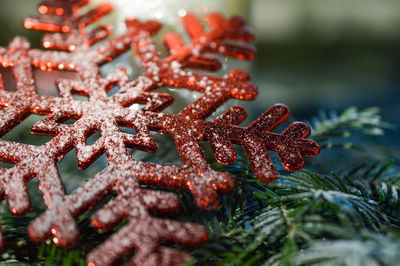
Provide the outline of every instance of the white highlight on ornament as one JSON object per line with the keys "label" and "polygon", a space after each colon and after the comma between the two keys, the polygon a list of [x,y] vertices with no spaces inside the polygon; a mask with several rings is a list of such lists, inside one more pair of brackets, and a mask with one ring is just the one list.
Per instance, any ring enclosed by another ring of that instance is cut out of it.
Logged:
{"label": "white highlight on ornament", "polygon": [[125,28],[123,23],[119,23],[128,17],[133,17],[144,20],[149,19],[155,19],[164,24],[174,27],[178,32],[183,30],[181,23],[181,18],[187,14],[187,11],[193,12],[200,15],[205,14],[211,11],[223,11],[226,5],[225,1],[205,0],[200,1],[196,0],[186,1],[188,0],[113,0],[118,16],[118,25],[116,28],[117,32],[123,32]]}

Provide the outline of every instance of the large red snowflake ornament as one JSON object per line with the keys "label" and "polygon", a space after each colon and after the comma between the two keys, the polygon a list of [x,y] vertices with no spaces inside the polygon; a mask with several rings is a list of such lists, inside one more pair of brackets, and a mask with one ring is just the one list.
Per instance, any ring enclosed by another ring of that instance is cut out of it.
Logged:
{"label": "large red snowflake ornament", "polygon": [[[126,21],[127,33],[91,46],[111,35],[111,26],[102,25],[87,33],[85,27],[113,10],[109,4],[102,4],[85,14],[79,15],[79,8],[87,4],[89,0],[54,0],[41,3],[39,7],[40,16],[27,18],[24,24],[26,28],[52,32],[44,35],[42,44],[46,50],[32,49],[24,38],[15,38],[7,48],[0,48],[0,64],[13,70],[17,91],[0,90],[0,134],[4,135],[31,114],[48,115],[33,126],[32,133],[55,136],[44,145],[36,146],[0,140],[0,161],[16,165],[9,169],[0,169],[0,196],[6,199],[13,215],[21,215],[31,209],[25,183],[33,178],[37,179],[47,211],[29,225],[29,236],[35,241],[43,241],[51,237],[56,244],[66,246],[73,244],[78,236],[76,218],[111,193],[118,194],[93,216],[93,225],[107,231],[126,217],[127,223],[88,255],[88,265],[111,265],[134,248],[135,254],[130,264],[161,265],[177,264],[188,259],[189,255],[184,252],[162,246],[164,242],[198,244],[207,239],[207,233],[203,226],[153,217],[149,211],[172,212],[178,210],[179,202],[173,193],[143,189],[139,183],[153,184],[170,188],[182,188],[190,190],[198,206],[205,209],[212,209],[218,206],[218,194],[233,191],[235,184],[233,176],[227,173],[213,171],[207,164],[199,144],[203,139],[210,142],[217,160],[225,165],[237,160],[233,143],[242,145],[258,179],[263,182],[275,181],[277,172],[268,154],[268,150],[276,151],[285,167],[290,170],[299,170],[303,165],[303,156],[316,156],[320,150],[317,144],[305,138],[310,134],[310,129],[306,124],[298,122],[291,124],[283,133],[272,133],[273,129],[287,119],[289,111],[285,105],[274,105],[248,127],[237,126],[246,118],[246,110],[237,106],[230,108],[213,122],[204,120],[230,98],[252,100],[257,94],[256,87],[249,82],[249,75],[241,70],[234,70],[222,78],[193,72],[187,68],[215,70],[221,66],[218,60],[204,53],[220,54],[241,59],[252,59],[255,53],[253,48],[243,43],[252,40],[253,36],[239,17],[227,19],[216,13],[208,15],[209,30],[205,31],[196,17],[190,13],[182,20],[192,40],[185,46],[177,34],[167,34],[164,39],[171,54],[165,58],[160,57],[151,37],[161,27],[156,21],[140,22],[132,18]],[[56,164],[74,147],[80,168],[86,168],[99,156],[105,152],[109,166],[70,194],[66,194]],[[126,147],[154,153],[157,147],[149,130],[168,133],[173,137],[182,161],[182,167],[135,161]],[[35,85],[33,71],[34,66],[43,70],[69,70],[79,74],[80,80],[58,80],[59,97],[38,95]],[[132,47],[145,71],[132,82],[122,67],[102,78],[99,73],[99,67]],[[151,91],[162,86],[199,91],[201,96],[177,115],[161,113],[173,100],[170,95]],[[86,145],[86,139],[97,130],[101,136],[93,145]],[[136,135],[120,132],[119,126],[129,127],[137,131]],[[73,93],[88,96],[88,102],[74,100]],[[117,93],[109,97],[106,92],[117,84],[120,88]],[[138,110],[128,109],[134,103],[141,103],[145,106]],[[61,124],[68,118],[78,119],[74,124]]]}

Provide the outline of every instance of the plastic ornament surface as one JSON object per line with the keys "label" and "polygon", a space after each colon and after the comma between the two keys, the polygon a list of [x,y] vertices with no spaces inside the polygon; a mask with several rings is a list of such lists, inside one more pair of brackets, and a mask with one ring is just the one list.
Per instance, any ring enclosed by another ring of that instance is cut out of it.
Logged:
{"label": "plastic ornament surface", "polygon": [[[255,49],[244,43],[253,40],[252,33],[237,16],[227,20],[215,12],[206,17],[210,28],[205,32],[196,16],[189,14],[183,17],[183,23],[192,40],[184,45],[179,35],[171,33],[163,37],[171,55],[161,59],[151,37],[161,26],[155,21],[141,22],[131,18],[126,21],[127,30],[123,35],[103,40],[111,34],[111,26],[101,25],[89,32],[85,28],[111,11],[111,4],[101,4],[82,16],[79,12],[81,7],[87,4],[88,0],[55,0],[41,3],[39,7],[40,16],[27,18],[24,23],[26,28],[46,31],[42,44],[45,50],[32,49],[24,38],[17,37],[5,48],[0,48],[0,64],[13,70],[17,91],[0,90],[0,132],[3,136],[31,114],[47,115],[44,119],[35,124],[31,130],[35,134],[53,136],[50,141],[40,146],[36,146],[0,140],[0,161],[16,165],[9,169],[0,169],[0,196],[7,201],[10,211],[15,215],[22,215],[31,209],[25,183],[36,177],[47,210],[29,225],[28,234],[32,240],[39,242],[51,237],[56,244],[65,247],[72,245],[79,235],[76,218],[111,194],[116,196],[93,215],[93,226],[107,231],[124,219],[128,222],[104,242],[90,252],[87,258],[88,265],[111,265],[134,249],[136,253],[127,264],[142,265],[176,265],[191,258],[183,251],[163,246],[164,242],[194,245],[202,243],[207,239],[207,231],[200,225],[153,217],[149,212],[175,212],[179,207],[179,201],[172,192],[148,190],[141,187],[141,182],[168,188],[188,189],[199,207],[208,210],[218,207],[218,193],[228,193],[234,189],[235,181],[232,174],[211,170],[198,143],[205,140],[210,142],[216,159],[223,164],[233,163],[237,158],[233,144],[242,145],[258,179],[266,183],[274,181],[278,173],[267,151],[276,151],[285,168],[298,171],[303,165],[303,156],[316,156],[319,151],[318,144],[305,138],[310,134],[310,128],[302,122],[293,123],[280,134],[271,131],[288,118],[289,112],[287,106],[276,104],[246,128],[237,125],[246,118],[246,111],[238,105],[230,108],[214,121],[207,121],[207,117],[230,98],[249,100],[256,98],[257,88],[249,82],[250,75],[241,70],[233,70],[223,78],[199,73],[189,69],[216,70],[221,66],[218,60],[207,54],[218,54],[243,59],[254,59]],[[74,147],[80,168],[85,168],[106,152],[108,166],[71,193],[66,193],[56,165]],[[135,161],[127,147],[152,153],[158,148],[149,130],[170,134],[173,138],[182,161],[182,166],[167,165]],[[81,80],[58,80],[59,96],[43,96],[36,92],[33,68],[75,71]],[[99,73],[99,67],[132,48],[145,71],[132,82],[122,67],[102,78]],[[159,112],[174,101],[170,95],[151,91],[160,87],[182,88],[202,93],[200,97],[176,115]],[[86,139],[96,131],[102,136],[92,145],[86,144]],[[120,126],[133,128],[137,134],[130,134],[119,131]],[[106,92],[115,86],[121,87],[118,92],[109,97]],[[75,100],[73,94],[88,96],[88,102]],[[145,106],[138,110],[128,109],[135,102]],[[73,124],[62,124],[68,118],[77,119]]]}

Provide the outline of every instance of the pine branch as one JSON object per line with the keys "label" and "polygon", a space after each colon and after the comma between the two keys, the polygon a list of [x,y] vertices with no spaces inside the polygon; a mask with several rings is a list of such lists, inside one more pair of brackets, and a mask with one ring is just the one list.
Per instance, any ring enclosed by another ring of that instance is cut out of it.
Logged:
{"label": "pine branch", "polygon": [[395,239],[379,234],[372,234],[367,232],[363,232],[363,239],[353,240],[323,240],[317,241],[308,249],[300,253],[296,257],[296,265],[333,265],[356,266],[366,266],[385,265],[389,266],[393,265],[397,265],[400,260],[400,251],[399,236]]}
{"label": "pine branch", "polygon": [[[395,228],[393,213],[383,208],[383,201],[378,201],[375,193],[371,188],[373,183],[385,180],[399,180],[389,174],[394,171],[390,163],[377,163],[372,166],[365,165],[340,176],[333,173],[329,176],[309,172],[305,170],[295,174],[280,177],[276,183],[265,186],[255,183],[247,182],[246,178],[240,179],[246,184],[242,189],[247,193],[253,190],[253,201],[255,196],[264,201],[265,205],[260,204],[256,211],[248,204],[237,210],[232,220],[242,221],[244,228],[234,228],[218,237],[213,238],[211,243],[200,250],[193,251],[198,259],[197,263],[224,265],[292,265],[297,258],[300,250],[313,246],[318,241],[324,239],[350,241],[359,241],[363,237],[359,232],[372,232],[377,235],[382,234],[385,227]],[[243,177],[247,176],[245,168],[237,167],[236,174]],[[247,196],[247,201],[251,202],[251,196]],[[263,186],[265,191],[260,190]]]}
{"label": "pine branch", "polygon": [[398,225],[400,225],[399,219],[400,215],[399,195],[400,191],[400,168],[397,162],[390,160],[386,162],[377,161],[369,164],[364,164],[357,167],[345,174],[344,177],[347,181],[365,197],[373,200],[379,204],[381,208],[385,210],[385,212],[390,213],[393,218],[392,221]]}
{"label": "pine branch", "polygon": [[321,148],[344,148],[346,149],[355,147],[353,143],[349,141],[346,141],[339,143],[338,140],[347,140],[354,131],[359,132],[366,135],[379,136],[384,134],[384,130],[393,127],[389,123],[383,122],[379,114],[380,110],[376,107],[372,107],[359,111],[358,111],[356,107],[350,107],[339,115],[336,112],[332,111],[328,114],[327,112],[320,112],[318,116],[314,117],[311,124],[312,131],[311,138],[317,142],[318,142]]}

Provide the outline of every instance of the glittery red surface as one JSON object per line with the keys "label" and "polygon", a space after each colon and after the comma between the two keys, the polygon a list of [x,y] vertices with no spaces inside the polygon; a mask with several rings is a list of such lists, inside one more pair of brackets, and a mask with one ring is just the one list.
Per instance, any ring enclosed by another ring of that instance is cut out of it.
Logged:
{"label": "glittery red surface", "polygon": [[[235,182],[232,174],[213,171],[207,164],[199,144],[206,139],[210,142],[217,160],[224,164],[232,163],[237,159],[233,143],[242,145],[258,179],[263,182],[275,181],[277,171],[267,151],[277,151],[284,166],[289,170],[299,170],[303,165],[303,156],[316,156],[319,151],[318,144],[306,139],[311,129],[302,122],[292,123],[282,134],[271,131],[289,117],[289,109],[283,105],[274,105],[248,127],[237,126],[246,118],[246,111],[238,106],[230,108],[213,122],[204,120],[230,98],[249,100],[256,98],[257,88],[249,82],[250,76],[243,70],[234,70],[222,78],[198,73],[187,68],[215,70],[221,66],[220,62],[209,54],[218,54],[243,59],[254,59],[255,49],[244,43],[253,40],[252,34],[239,17],[226,19],[214,12],[206,18],[210,27],[206,32],[195,15],[189,14],[183,18],[183,23],[192,40],[186,46],[177,34],[166,34],[164,40],[171,54],[165,58],[160,57],[151,37],[161,27],[156,21],[140,22],[132,18],[126,21],[127,31],[121,36],[104,40],[111,32],[111,26],[102,25],[89,32],[84,28],[112,10],[110,4],[102,4],[82,16],[78,9],[87,4],[88,0],[56,0],[43,2],[39,7],[40,16],[27,18],[24,23],[25,28],[52,32],[44,35],[42,44],[47,50],[31,49],[26,39],[17,37],[5,48],[0,48],[0,64],[13,70],[17,91],[0,90],[0,134],[4,135],[31,114],[43,114],[48,116],[33,126],[32,133],[54,137],[42,146],[36,146],[0,140],[0,161],[16,165],[9,169],[0,169],[0,196],[7,200],[10,211],[15,215],[21,215],[31,209],[25,183],[33,178],[37,179],[47,211],[29,225],[29,235],[33,241],[43,241],[51,237],[56,244],[66,246],[72,245],[79,235],[75,219],[111,193],[118,195],[93,215],[93,225],[104,230],[110,229],[124,218],[129,222],[89,254],[87,260],[89,265],[111,265],[134,249],[135,254],[129,263],[148,265],[174,265],[191,258],[184,252],[162,246],[164,242],[182,243],[192,245],[199,244],[207,240],[207,232],[201,225],[156,218],[148,212],[173,212],[179,208],[179,201],[173,193],[142,189],[140,183],[190,190],[198,206],[205,209],[215,209],[218,205],[218,193],[226,193],[234,190]],[[75,147],[79,166],[84,169],[105,152],[109,166],[70,194],[66,194],[57,167],[57,162],[63,159],[63,155]],[[169,134],[173,137],[182,161],[182,166],[165,165],[135,161],[126,147],[154,153],[157,149],[157,145],[150,134],[150,130]],[[36,67],[45,70],[67,70],[77,72],[81,80],[59,80],[58,85],[59,97],[38,95],[32,70]],[[99,66],[132,48],[145,71],[132,82],[122,67],[102,78],[99,73]],[[164,86],[201,92],[201,96],[177,115],[167,114],[160,112],[174,100],[170,95],[151,91]],[[86,145],[86,139],[97,130],[101,136],[93,145]],[[134,128],[136,135],[120,132],[119,126]],[[109,98],[106,92],[117,84],[121,89]],[[89,97],[87,102],[74,100],[73,93]],[[138,110],[128,109],[134,103],[143,103],[144,107]],[[70,117],[78,120],[70,125],[60,123]],[[102,40],[99,45],[91,46]]]}

